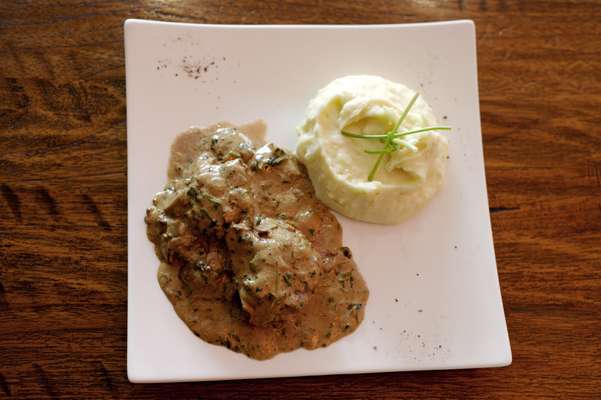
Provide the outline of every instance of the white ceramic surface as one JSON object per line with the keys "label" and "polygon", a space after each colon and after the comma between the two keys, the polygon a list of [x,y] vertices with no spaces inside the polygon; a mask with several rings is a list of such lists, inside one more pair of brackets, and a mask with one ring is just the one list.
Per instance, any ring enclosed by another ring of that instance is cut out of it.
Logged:
{"label": "white ceramic surface", "polygon": [[[180,24],[132,20],[125,22],[128,160],[128,376],[132,382],[152,382],[231,379],[392,371],[507,366],[512,360],[496,268],[485,181],[479,111],[474,24],[470,21],[378,26],[237,26]],[[144,213],[152,197],[165,183],[169,146],[176,134],[194,124],[203,125],[222,120],[242,124],[262,117],[268,124],[268,139],[293,150],[296,142],[295,126],[301,122],[307,101],[330,80],[349,74],[375,74],[419,90],[433,108],[440,122],[452,126],[447,178],[442,190],[422,212],[399,226],[377,226],[341,218],[345,244],[350,247],[371,291],[364,323],[353,334],[322,350],[298,350],[261,363],[218,346],[208,344],[194,336],[177,316],[158,285],[155,274],[159,263],[145,234]]]}

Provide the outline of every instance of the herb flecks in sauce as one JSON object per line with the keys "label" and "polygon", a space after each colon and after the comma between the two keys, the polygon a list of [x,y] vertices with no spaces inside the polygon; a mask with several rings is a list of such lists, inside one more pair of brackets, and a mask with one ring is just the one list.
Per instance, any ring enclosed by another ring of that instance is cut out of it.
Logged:
{"label": "herb flecks in sauce", "polygon": [[158,274],[159,283],[179,315],[195,334],[207,342],[224,346],[257,359],[268,359],[279,353],[302,347],[312,349],[325,346],[353,332],[363,319],[368,291],[347,247],[342,247],[342,231],[334,215],[316,198],[303,166],[289,153],[271,144],[258,146],[238,129],[224,124],[204,129],[193,129],[181,135],[174,144],[168,173],[170,180],[164,191],[157,194],[146,216],[149,237],[161,262]]}

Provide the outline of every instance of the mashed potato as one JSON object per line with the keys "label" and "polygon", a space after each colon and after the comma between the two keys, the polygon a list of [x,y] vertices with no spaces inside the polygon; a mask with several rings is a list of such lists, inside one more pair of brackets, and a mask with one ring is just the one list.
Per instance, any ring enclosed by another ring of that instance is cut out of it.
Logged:
{"label": "mashed potato", "polygon": [[[375,154],[367,154],[364,150],[379,150],[384,146],[380,141],[353,138],[343,135],[342,131],[358,134],[382,134],[392,129],[416,92],[403,85],[375,76],[348,76],[335,80],[319,91],[316,97],[311,100],[306,111],[305,120],[298,129],[299,133],[297,156],[305,164],[319,199],[334,210],[350,218],[368,222],[384,224],[396,224],[413,215],[429,201],[440,188],[444,177],[448,147],[447,138],[435,130],[409,135],[402,138],[405,143],[400,149],[384,156],[381,164],[371,181],[367,177],[377,158]],[[408,131],[436,125],[436,120],[429,105],[420,97],[415,103],[401,125],[399,131]]]}

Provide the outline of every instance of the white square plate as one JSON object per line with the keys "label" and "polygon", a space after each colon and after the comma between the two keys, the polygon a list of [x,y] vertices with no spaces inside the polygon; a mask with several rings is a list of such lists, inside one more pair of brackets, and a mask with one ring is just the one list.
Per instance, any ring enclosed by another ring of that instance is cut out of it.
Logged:
{"label": "white square plate", "polygon": [[[129,20],[125,24],[127,94],[128,178],[128,374],[132,382],[153,382],[226,379],[503,366],[511,363],[511,354],[498,281],[487,200],[479,112],[474,24],[468,21],[399,25],[359,26],[235,26],[182,24]],[[154,194],[164,186],[170,144],[177,134],[192,125],[204,125],[223,120],[241,124],[261,118],[268,123],[267,139],[294,150],[296,138],[295,127],[301,122],[307,102],[323,86],[335,78],[352,74],[376,74],[418,90],[431,105],[440,121],[451,126],[449,171],[442,190],[426,208],[407,222],[396,226],[377,226],[341,218],[345,244],[350,247],[371,291],[364,322],[355,333],[328,347],[312,351],[299,350],[260,362],[198,339],[176,315],[156,280],[158,261],[145,234],[144,214]]]}

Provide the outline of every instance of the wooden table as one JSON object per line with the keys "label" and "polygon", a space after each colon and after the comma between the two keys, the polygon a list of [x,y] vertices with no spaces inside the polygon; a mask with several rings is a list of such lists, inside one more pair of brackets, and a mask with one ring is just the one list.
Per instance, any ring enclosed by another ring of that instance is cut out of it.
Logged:
{"label": "wooden table", "polygon": [[[262,1],[56,1],[49,1],[21,4],[6,0],[0,6],[0,398],[267,398],[379,399],[384,398],[601,398],[601,1],[409,1]],[[391,23],[471,18],[477,26],[481,107],[489,195],[497,259],[514,360],[512,366],[500,369],[385,374],[166,385],[132,385],[126,379],[127,213],[123,20],[128,17],[205,23],[340,24]]]}

